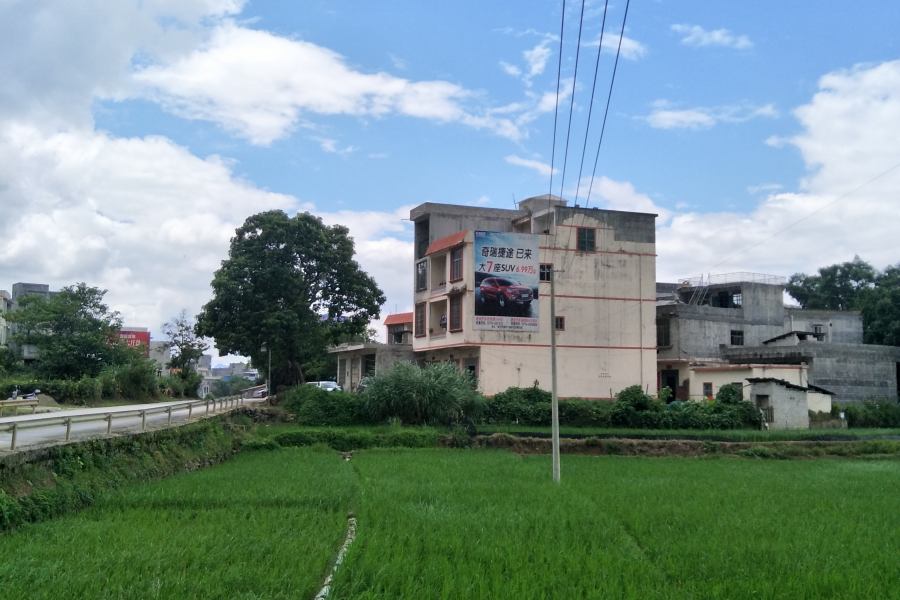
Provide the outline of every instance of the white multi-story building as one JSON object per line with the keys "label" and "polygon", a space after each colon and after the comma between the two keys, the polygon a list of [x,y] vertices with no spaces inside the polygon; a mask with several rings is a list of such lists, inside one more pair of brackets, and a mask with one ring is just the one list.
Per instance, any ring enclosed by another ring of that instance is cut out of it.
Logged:
{"label": "white multi-story building", "polygon": [[[429,203],[414,208],[409,215],[415,226],[413,349],[418,359],[427,362],[452,362],[476,375],[482,392],[491,396],[512,386],[527,387],[534,384],[550,390],[550,333],[556,328],[558,355],[558,390],[561,398],[609,399],[626,387],[637,384],[653,392],[656,386],[655,269],[655,215],[651,214],[571,207],[563,199],[549,195],[526,199],[517,210],[492,209]],[[538,239],[541,280],[531,294],[523,289],[525,301],[502,291],[491,300],[482,296],[484,273],[475,273],[474,235],[475,230],[534,234]],[[501,314],[539,317],[537,332],[475,329],[475,304],[492,300]],[[550,269],[556,271],[556,323],[550,323]],[[536,311],[526,306],[533,293]]]}

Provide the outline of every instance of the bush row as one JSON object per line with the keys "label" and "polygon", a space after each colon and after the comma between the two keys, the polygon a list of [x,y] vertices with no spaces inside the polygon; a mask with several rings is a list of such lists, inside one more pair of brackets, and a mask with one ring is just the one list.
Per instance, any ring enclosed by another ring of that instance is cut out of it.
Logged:
{"label": "bush row", "polygon": [[[668,405],[649,396],[637,385],[620,392],[615,402],[575,400],[564,400],[559,402],[560,425],[577,427],[655,429],[726,429],[759,428],[761,423],[759,413],[749,401],[734,400],[731,390],[726,390],[719,399],[709,402],[673,402]],[[548,427],[551,423],[551,394],[536,387],[528,388],[510,388],[489,400],[481,420],[483,424],[517,424]]]}
{"label": "bush row", "polygon": [[834,404],[832,408],[832,416],[838,417],[840,412],[844,412],[850,428],[900,428],[900,403],[882,398],[863,402],[842,405]]}
{"label": "bush row", "polygon": [[421,429],[398,429],[385,432],[378,432],[363,430],[351,430],[331,428],[321,429],[314,428],[281,433],[265,440],[246,443],[244,447],[248,449],[269,449],[277,447],[300,446],[308,446],[320,443],[325,444],[336,450],[345,451],[373,448],[392,448],[396,447],[417,448],[438,447],[438,434],[435,430]]}
{"label": "bush row", "polygon": [[171,376],[157,379],[155,368],[151,370],[142,364],[131,363],[105,369],[96,377],[85,376],[78,380],[39,380],[31,378],[10,378],[0,381],[0,399],[10,398],[16,388],[21,396],[38,390],[62,403],[75,403],[96,402],[104,398],[121,398],[145,400],[159,398],[163,392],[168,392],[174,397],[194,397],[201,378],[198,374],[192,373],[186,378]]}

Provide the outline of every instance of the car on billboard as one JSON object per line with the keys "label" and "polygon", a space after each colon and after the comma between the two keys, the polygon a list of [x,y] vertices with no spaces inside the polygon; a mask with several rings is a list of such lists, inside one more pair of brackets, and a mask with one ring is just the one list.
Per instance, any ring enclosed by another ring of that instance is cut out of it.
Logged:
{"label": "car on billboard", "polygon": [[489,301],[496,302],[500,308],[505,308],[512,305],[525,306],[529,306],[533,299],[533,292],[530,287],[522,285],[517,282],[507,278],[495,277],[488,277],[482,281],[479,287],[480,292],[480,296],[482,303]]}

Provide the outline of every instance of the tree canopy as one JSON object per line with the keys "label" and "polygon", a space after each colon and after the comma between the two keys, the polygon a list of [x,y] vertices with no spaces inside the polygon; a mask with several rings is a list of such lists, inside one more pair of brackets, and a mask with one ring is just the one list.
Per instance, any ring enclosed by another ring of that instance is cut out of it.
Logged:
{"label": "tree canopy", "polygon": [[232,238],[228,256],[212,280],[213,299],[205,305],[197,319],[197,334],[214,338],[217,349],[223,354],[232,353],[250,357],[253,364],[265,368],[268,364],[267,350],[272,352],[273,379],[289,385],[304,381],[306,369],[320,362],[326,346],[347,336],[363,334],[370,320],[379,316],[384,296],[374,280],[364,272],[353,258],[354,245],[348,229],[342,225],[326,226],[320,218],[304,212],[291,217],[280,211],[268,211],[249,217]]}
{"label": "tree canopy", "polygon": [[7,314],[7,319],[17,324],[16,332],[12,337],[15,344],[35,346],[37,353],[35,367],[38,373],[48,378],[77,379],[85,375],[96,377],[105,365],[127,362],[128,356],[123,344],[117,341],[116,334],[121,328],[122,323],[118,312],[112,311],[102,301],[106,291],[79,282],[76,286],[65,287],[48,299],[37,295],[31,295],[18,298],[18,309]]}
{"label": "tree canopy", "polygon": [[819,268],[818,275],[810,275],[799,273],[791,276],[786,286],[788,293],[797,300],[801,307],[809,309],[842,310],[859,310],[859,298],[862,291],[874,286],[878,273],[874,267],[857,256],[851,261]]}
{"label": "tree canopy", "polygon": [[856,255],[852,261],[820,268],[817,275],[796,274],[791,276],[785,289],[796,299],[802,308],[810,309],[849,310],[860,311],[863,319],[863,339],[865,343],[900,346],[900,264],[879,271]]}

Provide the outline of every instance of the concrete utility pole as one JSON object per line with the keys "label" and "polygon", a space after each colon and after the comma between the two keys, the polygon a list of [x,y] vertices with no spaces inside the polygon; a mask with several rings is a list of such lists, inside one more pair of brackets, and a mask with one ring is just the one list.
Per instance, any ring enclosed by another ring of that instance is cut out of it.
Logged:
{"label": "concrete utility pole", "polygon": [[550,300],[551,334],[551,354],[552,408],[552,436],[553,478],[555,482],[560,482],[560,457],[559,434],[559,414],[557,384],[557,362],[556,329],[555,290],[555,270],[551,268],[550,273]]}

